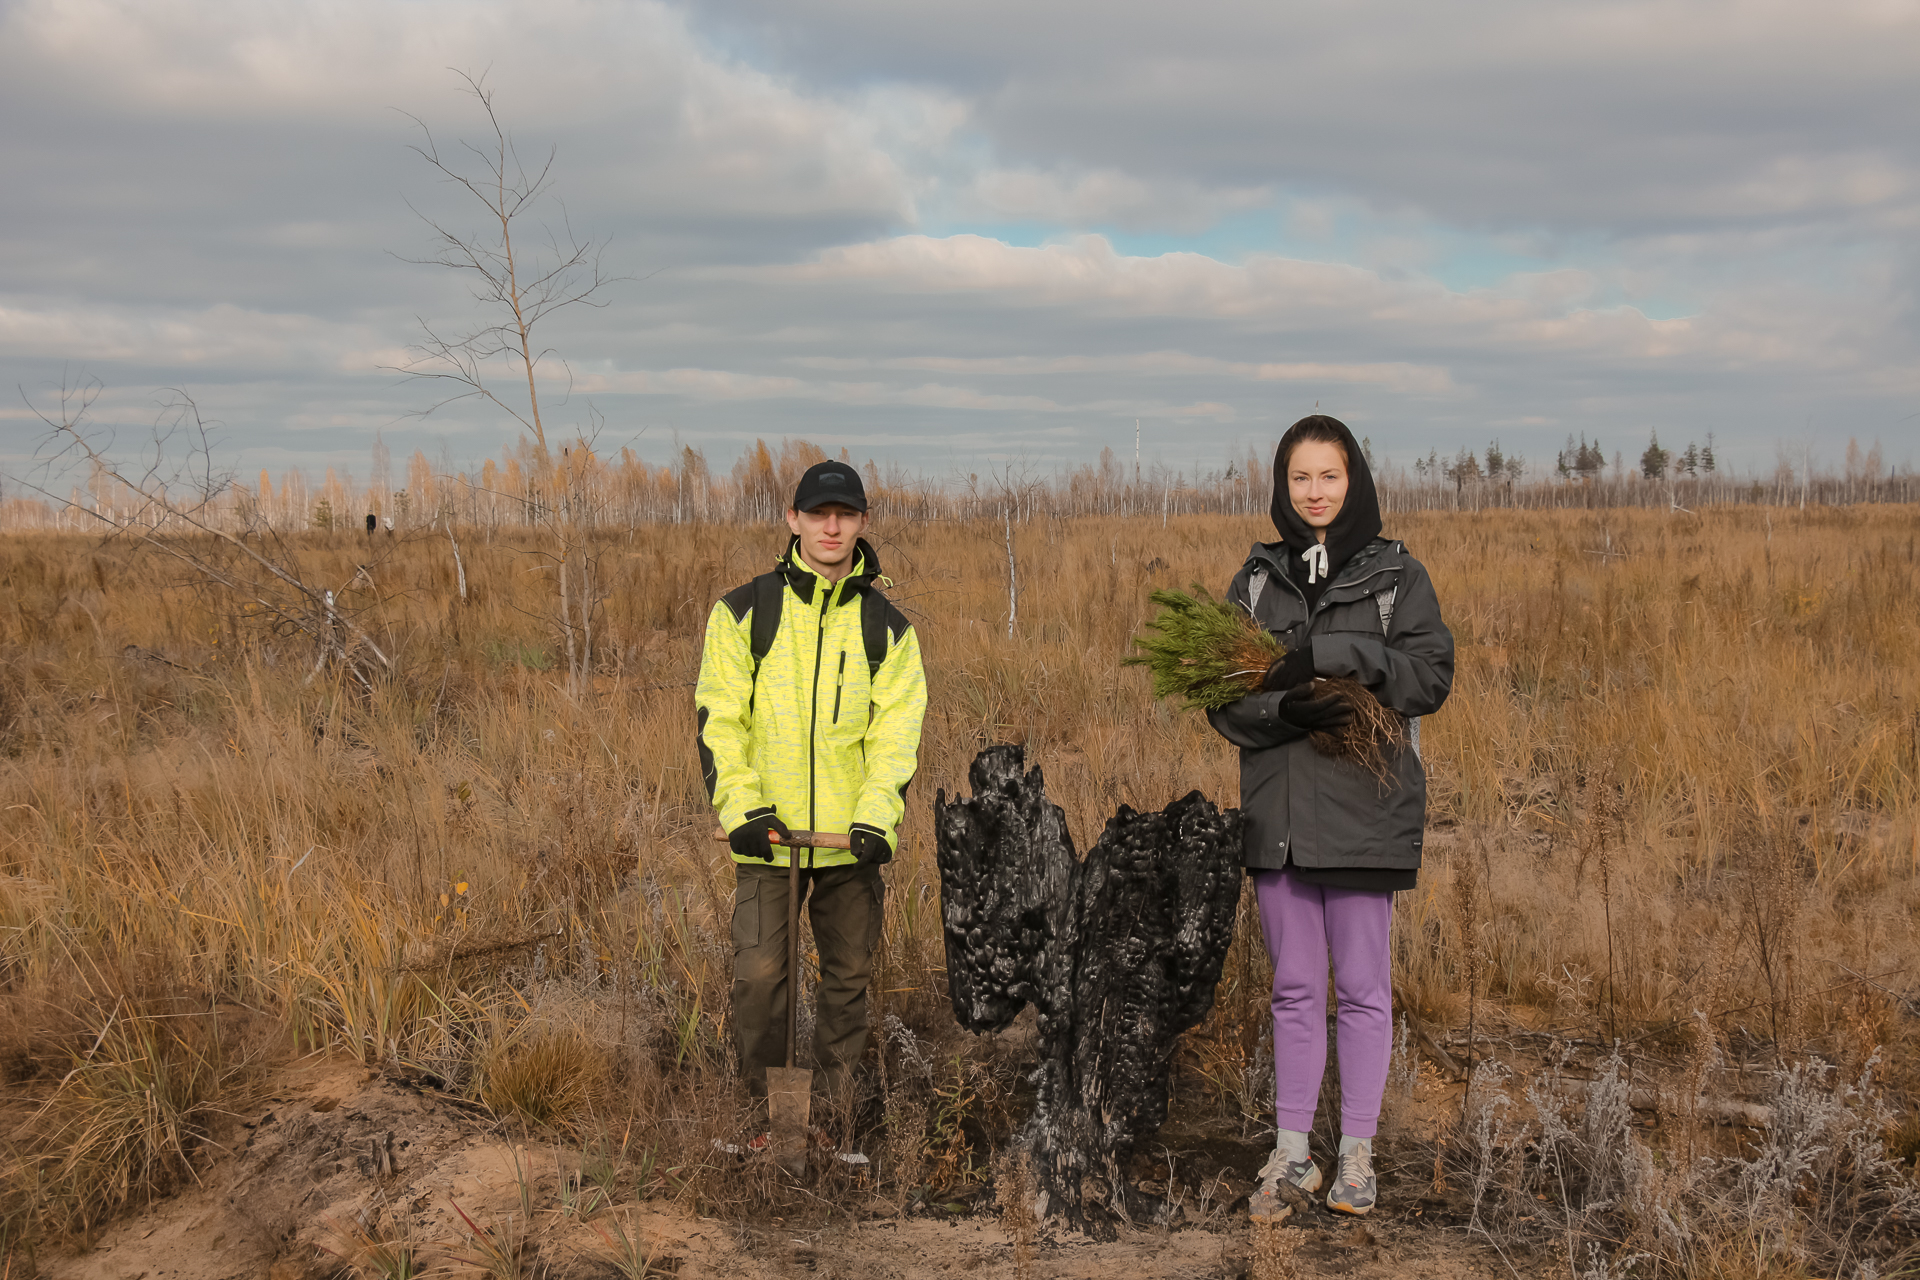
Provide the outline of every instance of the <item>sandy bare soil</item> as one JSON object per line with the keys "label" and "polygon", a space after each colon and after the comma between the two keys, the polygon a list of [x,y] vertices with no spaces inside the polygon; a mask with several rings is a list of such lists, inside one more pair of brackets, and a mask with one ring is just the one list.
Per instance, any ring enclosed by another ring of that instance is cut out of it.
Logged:
{"label": "sandy bare soil", "polygon": [[[84,1251],[40,1259],[45,1274],[58,1280],[223,1280],[242,1277],[298,1280],[343,1274],[352,1224],[369,1219],[387,1224],[386,1234],[409,1233],[435,1274],[478,1274],[471,1232],[454,1206],[504,1241],[524,1225],[523,1193],[535,1203],[535,1229],[525,1247],[521,1274],[531,1277],[618,1277],[605,1237],[616,1224],[654,1257],[650,1274],[696,1278],[799,1276],[918,1280],[923,1277],[1241,1277],[1250,1269],[1250,1234],[1241,1206],[1216,1209],[1198,1224],[1123,1232],[1111,1243],[1043,1230],[1023,1252],[989,1209],[968,1217],[917,1208],[904,1214],[878,1197],[862,1212],[799,1224],[772,1218],[721,1221],[663,1201],[621,1206],[589,1223],[562,1213],[558,1189],[570,1167],[552,1145],[516,1143],[477,1109],[346,1062],[316,1059],[282,1070],[221,1136],[223,1150],[201,1164],[198,1184],[110,1226]],[[1365,1224],[1325,1216],[1283,1228],[1301,1238],[1295,1264],[1301,1276],[1457,1278],[1542,1273],[1547,1266],[1508,1268],[1497,1255],[1448,1229],[1425,1226],[1416,1189],[1396,1196]]]}

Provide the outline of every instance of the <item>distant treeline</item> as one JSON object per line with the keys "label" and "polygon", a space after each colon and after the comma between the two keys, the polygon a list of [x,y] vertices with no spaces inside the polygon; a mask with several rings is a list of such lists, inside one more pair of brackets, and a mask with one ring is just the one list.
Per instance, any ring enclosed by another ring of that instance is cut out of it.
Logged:
{"label": "distant treeline", "polygon": [[[98,472],[63,501],[27,495],[11,481],[0,505],[0,530],[83,530],[108,524],[168,526],[167,506],[226,528],[361,530],[401,531],[435,526],[485,530],[539,523],[557,513],[586,527],[777,520],[803,469],[830,455],[806,440],[758,441],[722,472],[700,450],[686,445],[669,465],[649,464],[628,448],[606,456],[579,442],[561,451],[544,480],[527,443],[472,471],[435,466],[416,451],[399,480],[384,447],[377,444],[367,479],[330,467],[319,482],[296,470],[274,479],[263,470],[252,485],[238,477],[132,488]],[[1717,468],[1711,439],[1669,451],[1654,438],[1635,464],[1583,437],[1570,440],[1549,469],[1504,452],[1496,440],[1484,452],[1432,453],[1407,465],[1374,457],[1382,506],[1386,511],[1632,507],[1665,508],[1737,503],[1791,506],[1920,501],[1920,472],[1884,466],[1877,443],[1864,451],[1851,440],[1839,469],[1825,469],[1810,455],[1780,455],[1770,474],[1735,474]],[[1112,515],[1258,514],[1270,504],[1270,452],[1253,451],[1215,471],[1122,461],[1108,448],[1096,463],[1046,472],[1014,461],[962,476],[928,477],[868,460],[862,469],[876,516],[925,521]]]}

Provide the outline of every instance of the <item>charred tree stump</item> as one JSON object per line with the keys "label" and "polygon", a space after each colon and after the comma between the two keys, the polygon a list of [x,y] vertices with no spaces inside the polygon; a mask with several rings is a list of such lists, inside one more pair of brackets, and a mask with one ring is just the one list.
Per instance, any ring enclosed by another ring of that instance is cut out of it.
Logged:
{"label": "charred tree stump", "polygon": [[971,800],[936,799],[935,824],[951,1000],[959,1023],[973,1033],[1003,1030],[1028,1002],[1037,1010],[1039,1057],[1036,1108],[1020,1139],[1030,1152],[1040,1218],[1060,1216],[1077,1229],[1111,1237],[1114,1224],[1098,1206],[1129,1222],[1159,1217],[1166,1205],[1132,1187],[1122,1172],[1134,1149],[1166,1120],[1170,1067],[1177,1037],[1208,1014],[1229,946],[1241,887],[1243,820],[1238,809],[1220,810],[1196,790],[1156,814],[1121,807],[1082,862],[1077,856],[1061,810],[1048,801],[1040,768],[1025,772],[1022,748],[1002,745],[981,753],[970,768]]}

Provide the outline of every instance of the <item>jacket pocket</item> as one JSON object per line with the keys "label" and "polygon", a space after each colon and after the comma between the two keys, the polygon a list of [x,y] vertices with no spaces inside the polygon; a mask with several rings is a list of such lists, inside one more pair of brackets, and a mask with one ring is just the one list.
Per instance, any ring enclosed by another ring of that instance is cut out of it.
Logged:
{"label": "jacket pocket", "polygon": [[1366,595],[1358,599],[1325,605],[1313,628],[1314,634],[1353,633],[1367,635],[1375,639],[1383,639],[1385,634],[1381,624],[1379,601],[1374,595]]}
{"label": "jacket pocket", "polygon": [[1299,851],[1301,860],[1308,865],[1413,868],[1419,866],[1425,811],[1424,773],[1409,749],[1390,761],[1390,776],[1383,782],[1358,765],[1315,756],[1319,824],[1312,848]]}
{"label": "jacket pocket", "polygon": [[843,669],[837,672],[832,714],[826,727],[828,741],[840,748],[851,749],[861,742],[868,728],[871,692],[866,662],[860,649],[842,651]]}
{"label": "jacket pocket", "polygon": [[1281,635],[1299,628],[1307,619],[1304,603],[1290,584],[1278,584],[1269,580],[1253,610],[1256,620],[1271,633]]}

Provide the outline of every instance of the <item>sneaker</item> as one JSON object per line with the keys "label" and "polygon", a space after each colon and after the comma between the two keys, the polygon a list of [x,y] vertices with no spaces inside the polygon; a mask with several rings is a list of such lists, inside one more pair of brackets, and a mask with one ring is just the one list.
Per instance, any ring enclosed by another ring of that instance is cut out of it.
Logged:
{"label": "sneaker", "polygon": [[816,1149],[829,1153],[839,1162],[852,1166],[865,1166],[870,1163],[869,1158],[852,1145],[841,1147],[825,1129],[816,1128],[811,1131],[812,1143]]}
{"label": "sneaker", "polygon": [[716,1138],[711,1141],[713,1149],[725,1155],[740,1156],[758,1155],[771,1147],[771,1134],[768,1130],[741,1140],[731,1142]]}
{"label": "sneaker", "polygon": [[1322,1186],[1322,1170],[1310,1159],[1293,1161],[1277,1150],[1259,1173],[1259,1183],[1250,1198],[1249,1211],[1251,1217],[1276,1221],[1283,1220],[1291,1214],[1292,1206],[1279,1190],[1282,1183],[1290,1184],[1306,1193],[1315,1192]]}
{"label": "sneaker", "polygon": [[1371,1161],[1371,1143],[1363,1141],[1339,1158],[1337,1174],[1326,1198],[1326,1205],[1334,1211],[1357,1216],[1367,1214],[1375,1205],[1377,1193],[1376,1180]]}

